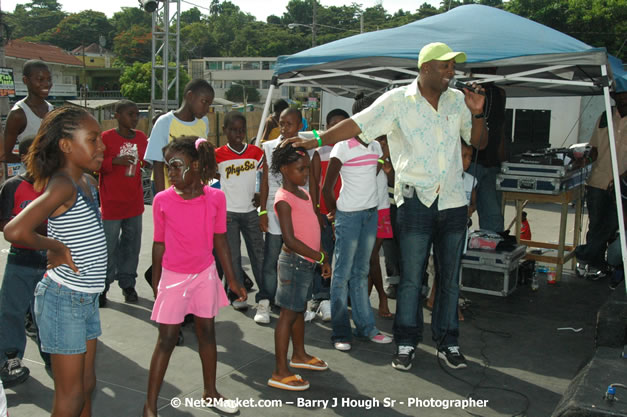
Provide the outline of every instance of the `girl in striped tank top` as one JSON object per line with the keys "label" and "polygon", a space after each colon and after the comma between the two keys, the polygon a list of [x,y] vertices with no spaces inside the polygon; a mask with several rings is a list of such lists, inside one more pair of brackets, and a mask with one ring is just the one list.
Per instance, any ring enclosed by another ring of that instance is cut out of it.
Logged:
{"label": "girl in striped tank top", "polygon": [[[85,172],[99,171],[103,160],[104,147],[99,124],[89,113],[77,107],[63,107],[49,113],[44,119],[41,127],[29,151],[26,162],[27,168],[34,180],[36,189],[45,189],[42,195],[5,226],[4,233],[8,241],[40,250],[47,250],[48,264],[46,273],[35,289],[35,310],[42,350],[50,353],[55,386],[52,415],[74,416],[91,415],[91,398],[96,382],[94,367],[97,338],[101,333],[97,296],[104,290],[107,262],[105,237],[97,201],[96,180]],[[48,237],[39,234],[36,228],[48,219]]]}

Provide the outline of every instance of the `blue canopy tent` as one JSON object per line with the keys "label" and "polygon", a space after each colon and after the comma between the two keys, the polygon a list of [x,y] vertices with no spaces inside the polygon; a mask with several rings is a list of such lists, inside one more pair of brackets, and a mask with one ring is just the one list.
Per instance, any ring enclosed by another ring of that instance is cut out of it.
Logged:
{"label": "blue canopy tent", "polygon": [[[494,82],[506,89],[508,97],[605,95],[605,109],[610,110],[609,88],[613,82],[610,58],[604,48],[595,48],[551,28],[499,9],[480,5],[467,5],[399,27],[356,35],[290,55],[279,57],[262,118],[267,119],[273,88],[284,85],[318,87],[332,94],[351,97],[360,91],[373,94],[413,81],[418,76],[417,59],[420,49],[428,43],[439,41],[448,44],[453,50],[466,52],[468,62],[456,65],[457,78],[482,82]],[[618,181],[618,172],[613,131],[609,129],[614,177]],[[481,67],[497,67],[497,75],[472,74],[472,69]],[[620,232],[623,260],[627,261],[624,233]],[[620,60],[611,60],[615,71],[624,73]],[[616,195],[619,213],[622,213],[622,203],[617,186]],[[611,111],[607,111],[608,125],[612,126]],[[621,232],[624,226],[622,216],[619,216]],[[257,138],[261,138],[263,126],[260,126]]]}

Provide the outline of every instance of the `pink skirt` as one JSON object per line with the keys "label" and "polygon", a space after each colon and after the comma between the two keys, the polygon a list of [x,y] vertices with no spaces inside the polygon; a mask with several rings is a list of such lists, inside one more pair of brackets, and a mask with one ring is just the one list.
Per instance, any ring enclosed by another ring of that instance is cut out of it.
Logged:
{"label": "pink skirt", "polygon": [[199,273],[191,274],[174,272],[163,268],[156,299],[153,308],[151,319],[162,324],[179,324],[183,322],[185,315],[190,314],[204,318],[212,318],[216,316],[220,308],[230,304],[216,269],[214,261],[208,268]]}
{"label": "pink skirt", "polygon": [[378,210],[378,224],[377,233],[376,237],[382,239],[393,238],[393,231],[391,221],[390,208]]}

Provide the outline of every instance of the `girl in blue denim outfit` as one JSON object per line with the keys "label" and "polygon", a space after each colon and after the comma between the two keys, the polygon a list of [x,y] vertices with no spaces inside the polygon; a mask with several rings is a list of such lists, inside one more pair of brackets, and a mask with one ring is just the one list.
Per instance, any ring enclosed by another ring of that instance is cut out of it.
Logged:
{"label": "girl in blue denim outfit", "polygon": [[[336,349],[342,351],[351,350],[353,336],[348,309],[348,300],[349,294],[352,308],[352,319],[356,326],[355,335],[379,344],[387,344],[392,342],[391,338],[383,334],[376,328],[368,294],[368,284],[369,262],[376,240],[378,217],[378,198],[376,178],[381,165],[379,161],[383,154],[381,147],[378,142],[374,141],[366,146],[357,137],[335,144],[332,150],[322,192],[329,213],[328,217],[334,221],[336,242],[333,257],[333,278],[331,284],[331,306],[332,340]],[[358,113],[373,101],[362,96],[353,104],[353,113]],[[336,201],[333,190],[339,175],[343,185]]]}
{"label": "girl in blue denim outfit", "polygon": [[[91,415],[91,396],[96,384],[94,366],[97,338],[101,333],[97,296],[104,290],[107,261],[105,237],[98,207],[96,179],[84,172],[98,171],[102,165],[105,147],[101,138],[101,130],[97,121],[86,111],[75,107],[62,107],[51,112],[45,117],[26,158],[27,169],[33,179],[36,190],[44,189],[43,194],[29,205],[4,227],[5,238],[12,243],[47,251],[47,271],[35,290],[35,314],[38,325],[42,351],[50,353],[55,386],[52,415],[73,417]],[[38,233],[36,228],[48,218],[48,237]]]}
{"label": "girl in blue denim outfit", "polygon": [[271,172],[282,175],[282,187],[276,192],[274,206],[280,225],[284,244],[279,258],[278,281],[275,304],[282,308],[275,331],[275,354],[276,366],[268,385],[277,388],[292,391],[302,391],[309,388],[309,383],[298,375],[293,374],[288,368],[287,355],[290,338],[293,344],[293,351],[289,367],[322,372],[329,367],[320,359],[306,354],[304,346],[304,317],[309,291],[315,272],[316,263],[322,265],[322,276],[328,279],[332,274],[327,255],[321,251],[320,230],[310,194],[302,187],[307,183],[309,172],[309,156],[302,148],[284,147],[279,146],[273,151]]}

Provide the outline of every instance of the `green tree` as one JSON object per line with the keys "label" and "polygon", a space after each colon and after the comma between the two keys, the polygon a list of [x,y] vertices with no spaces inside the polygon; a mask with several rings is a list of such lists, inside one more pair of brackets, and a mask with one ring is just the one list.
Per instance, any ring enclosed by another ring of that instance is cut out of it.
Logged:
{"label": "green tree", "polygon": [[130,64],[136,61],[145,62],[151,60],[151,54],[152,38],[151,29],[144,26],[134,25],[127,30],[117,34],[114,39],[114,46],[113,51],[117,58],[122,62],[126,64]]}
{"label": "green tree", "polygon": [[60,22],[55,28],[50,30],[39,36],[39,40],[49,42],[62,48],[67,50],[71,50],[79,46],[99,42],[99,37],[103,36],[107,37],[107,44],[111,44],[110,36],[113,28],[104,13],[90,10],[86,10],[79,13],[69,15]]}
{"label": "green tree", "polygon": [[12,37],[16,39],[24,37],[34,37],[54,28],[63,20],[66,15],[61,9],[61,5],[55,0],[35,0],[35,1],[23,4],[17,4],[12,14],[5,15],[6,17],[5,21],[11,29]]}
{"label": "green tree", "polygon": [[133,26],[140,26],[145,27],[151,30],[152,24],[152,17],[150,13],[147,13],[138,7],[122,7],[121,11],[114,13],[110,21],[110,22],[114,29],[115,33],[114,37],[122,32],[129,30]]}
{"label": "green tree", "polygon": [[545,25],[574,37],[592,46],[607,48],[608,52],[618,56],[623,60],[627,59],[627,48],[620,49],[627,36],[627,3],[623,0],[511,0],[504,4],[505,10]]}
{"label": "green tree", "polygon": [[[151,92],[151,72],[152,66],[151,62],[142,63],[140,62],[135,62],[132,65],[125,67],[120,78],[121,93],[125,97],[137,103],[145,103],[150,102]],[[178,85],[179,93],[179,99],[182,103],[184,87],[190,79],[186,71],[181,67],[179,70],[179,81]],[[156,97],[161,97],[163,91],[157,82],[155,93]],[[170,100],[175,98],[175,90],[170,90],[168,95]],[[171,68],[174,66],[171,63]],[[159,79],[159,74],[156,75]]]}
{"label": "green tree", "polygon": [[194,23],[197,23],[201,21],[202,14],[198,8],[194,7],[194,8],[188,10],[181,13],[180,20],[181,26],[186,25]]}
{"label": "green tree", "polygon": [[[225,92],[225,99],[235,102],[244,102],[243,91],[244,93],[244,88],[240,85],[232,84],[230,88]],[[259,102],[260,98],[260,93],[255,87],[251,86],[245,86],[246,96],[246,103],[255,103]],[[244,84],[244,81],[239,81],[239,84]]]}
{"label": "green tree", "polygon": [[187,25],[181,28],[180,39],[180,46],[181,60],[206,57],[209,56],[218,56],[219,52],[219,48],[209,25],[205,22],[196,22]]}

